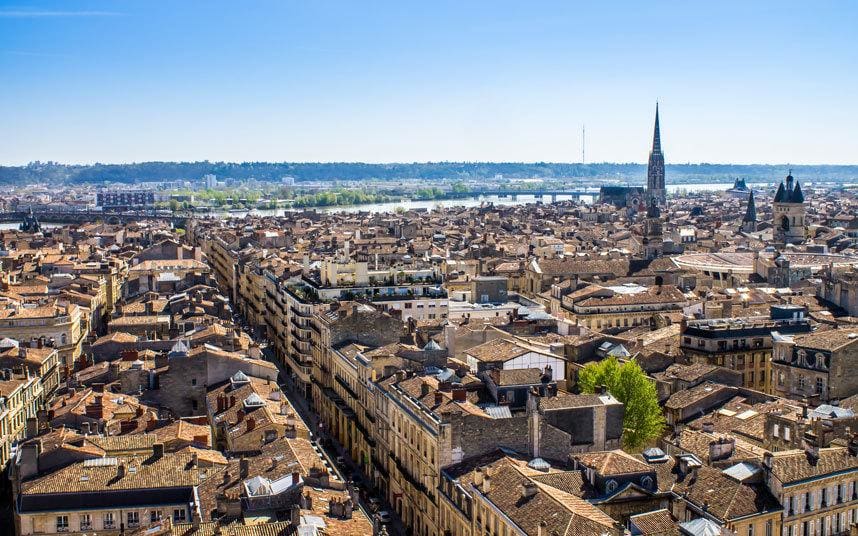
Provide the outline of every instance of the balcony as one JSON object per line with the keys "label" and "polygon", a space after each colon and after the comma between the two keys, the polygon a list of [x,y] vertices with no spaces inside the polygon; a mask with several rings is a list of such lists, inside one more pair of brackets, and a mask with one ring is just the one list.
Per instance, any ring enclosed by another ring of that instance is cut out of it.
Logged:
{"label": "balcony", "polygon": [[303,312],[296,308],[296,307],[293,306],[289,308],[293,314],[300,317],[307,318],[313,317],[311,312]]}
{"label": "balcony", "polygon": [[308,343],[298,342],[294,340],[291,342],[291,346],[294,352],[299,355],[298,360],[303,363],[305,362],[311,364],[312,362],[312,351],[308,344],[306,348],[302,346],[300,346]]}
{"label": "balcony", "polygon": [[292,326],[291,332],[294,337],[300,341],[308,343],[311,342],[311,336],[308,330],[300,327]]}

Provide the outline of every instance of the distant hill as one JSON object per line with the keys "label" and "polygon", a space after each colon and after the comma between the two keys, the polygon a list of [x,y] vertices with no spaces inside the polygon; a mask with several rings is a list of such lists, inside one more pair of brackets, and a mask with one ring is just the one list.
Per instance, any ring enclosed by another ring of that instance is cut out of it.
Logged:
{"label": "distant hill", "polygon": [[[531,163],[445,162],[377,164],[357,163],[278,163],[256,162],[233,163],[204,161],[200,162],[150,162],[127,164],[70,165],[36,162],[23,166],[0,166],[0,183],[101,183],[105,181],[127,183],[169,180],[196,180],[210,173],[220,178],[278,180],[287,175],[299,181],[369,180],[440,179],[464,180],[489,179],[501,174],[505,179],[524,178],[610,180],[641,184],[645,177],[646,165],[634,163],[602,163],[586,164],[537,162]],[[741,177],[750,182],[769,182],[783,178],[788,165],[742,165],[701,163],[667,165],[667,183],[724,182]],[[803,181],[858,181],[858,165],[793,165],[794,175]]]}

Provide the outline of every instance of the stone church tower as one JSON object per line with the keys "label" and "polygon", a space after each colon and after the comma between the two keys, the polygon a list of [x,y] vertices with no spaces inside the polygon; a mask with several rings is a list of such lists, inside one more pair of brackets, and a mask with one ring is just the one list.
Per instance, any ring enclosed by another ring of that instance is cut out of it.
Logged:
{"label": "stone church tower", "polygon": [[757,214],[755,204],[753,189],[749,196],[746,212],[742,222],[742,231],[749,233],[755,232],[757,228]]}
{"label": "stone church tower", "polygon": [[644,236],[643,240],[644,252],[645,259],[654,259],[663,256],[663,232],[661,218],[661,212],[654,197],[650,199],[650,204],[647,211],[646,219],[644,223]]}
{"label": "stone church tower", "polygon": [[652,149],[649,155],[647,171],[647,193],[648,199],[655,199],[658,206],[665,206],[666,202],[665,173],[665,164],[664,157],[661,146],[659,120],[658,103],[656,109],[654,132]]}
{"label": "stone church tower", "polygon": [[806,208],[804,204],[805,200],[799,183],[792,177],[791,170],[785,180],[781,182],[775,195],[773,203],[773,239],[775,243],[784,244],[800,244],[806,239]]}

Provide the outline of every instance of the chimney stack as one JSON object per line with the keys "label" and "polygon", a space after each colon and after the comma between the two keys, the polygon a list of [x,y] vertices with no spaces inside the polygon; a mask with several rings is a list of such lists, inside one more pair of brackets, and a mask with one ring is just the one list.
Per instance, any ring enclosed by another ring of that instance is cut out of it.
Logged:
{"label": "chimney stack", "polygon": [[524,500],[530,499],[536,495],[538,489],[535,483],[531,481],[528,481],[521,485],[521,498]]}

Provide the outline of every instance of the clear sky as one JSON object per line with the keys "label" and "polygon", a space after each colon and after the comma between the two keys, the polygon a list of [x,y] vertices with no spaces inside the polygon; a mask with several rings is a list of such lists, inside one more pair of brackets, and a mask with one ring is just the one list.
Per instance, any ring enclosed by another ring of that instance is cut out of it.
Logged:
{"label": "clear sky", "polygon": [[702,1],[554,2],[486,0],[304,1],[61,1],[0,0],[0,164],[19,164],[34,160],[76,163],[163,160],[365,161],[370,162],[453,161],[581,161],[581,126],[586,125],[587,161],[645,162],[650,145],[655,101],[660,101],[663,146],[667,162],[858,163],[858,1]]}

